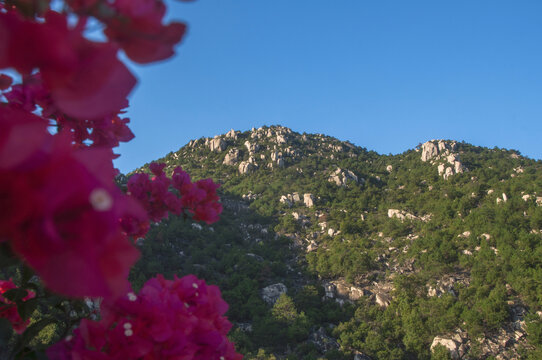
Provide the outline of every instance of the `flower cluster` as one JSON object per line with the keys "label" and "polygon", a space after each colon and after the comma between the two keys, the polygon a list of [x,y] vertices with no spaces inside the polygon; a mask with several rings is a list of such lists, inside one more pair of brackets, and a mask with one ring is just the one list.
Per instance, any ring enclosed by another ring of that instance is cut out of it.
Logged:
{"label": "flower cluster", "polygon": [[[221,209],[216,192],[217,185],[208,180],[191,183],[187,173],[176,169],[172,178],[189,179],[181,184],[167,177],[159,170],[145,188],[145,175],[134,175],[130,188],[131,195],[124,195],[114,184],[113,147],[134,137],[127,125],[130,120],[122,116],[122,109],[128,105],[126,97],[135,84],[135,79],[116,55],[121,48],[133,60],[144,63],[163,59],[173,55],[173,46],[181,40],[186,27],[178,22],[162,26],[165,7],[160,0],[88,0],[66,1],[72,11],[57,12],[49,9],[49,1],[39,0],[12,7],[0,3],[0,68],[12,68],[20,73],[20,82],[16,83],[6,73],[0,76],[0,116],[0,242],[8,241],[14,252],[36,271],[48,287],[58,293],[74,297],[114,297],[126,291],[128,271],[140,255],[128,238],[145,235],[150,220],[157,221],[167,216],[167,212],[192,214],[195,219],[210,223],[218,220]],[[93,42],[84,37],[88,17],[104,22],[107,42]],[[176,194],[168,190],[170,185],[176,189]],[[51,125],[57,128],[51,134]]]}
{"label": "flower cluster", "polygon": [[[186,25],[176,22],[162,24],[166,9],[162,0],[69,0],[54,2],[58,11],[51,9],[51,0],[0,0],[0,69],[10,69],[12,76],[0,73],[0,244],[29,266],[50,290],[66,297],[103,297],[104,305],[101,322],[83,321],[73,341],[51,350],[52,358],[144,359],[240,359],[225,336],[231,325],[222,316],[227,308],[217,288],[191,277],[169,281],[159,277],[148,282],[138,296],[121,297],[129,290],[128,272],[140,255],[132,240],[146,234],[150,221],[159,221],[170,213],[191,215],[194,219],[211,223],[217,221],[222,210],[216,191],[219,186],[208,179],[192,182],[189,175],[178,167],[169,178],[164,172],[165,165],[151,164],[152,178],[145,174],[135,174],[129,180],[125,194],[115,185],[114,148],[134,137],[123,111],[128,105],[127,97],[137,81],[117,55],[121,50],[132,61],[144,64],[169,58],[186,32]],[[17,333],[23,332],[28,322],[19,317],[16,304],[1,296],[6,291],[16,287],[11,281],[0,281],[0,315],[9,319]],[[103,42],[92,41],[86,37],[88,24],[103,24]],[[32,291],[23,301],[35,296]]]}
{"label": "flower cluster", "polygon": [[[216,191],[219,186],[209,179],[201,180],[194,183],[191,180],[189,174],[183,171],[181,167],[176,167],[171,178],[168,178],[164,172],[165,164],[151,163],[150,167],[153,177],[143,173],[135,174],[130,178],[127,185],[129,194],[139,200],[149,215],[151,221],[159,221],[167,216],[168,212],[179,215],[185,211],[193,215],[193,220],[204,221],[210,224],[217,221],[222,210]],[[176,190],[175,194],[170,188]]]}
{"label": "flower cluster", "polygon": [[242,355],[236,353],[232,343],[225,337],[232,324],[223,316],[229,306],[222,299],[219,289],[215,286],[211,286],[191,275],[166,281],[161,275],[146,282],[139,294],[129,293],[112,303],[102,304],[100,321],[83,320],[79,328],[74,331],[74,336],[55,345],[48,350],[49,357],[56,359],[167,359],[186,359],[237,360],[242,359]]}
{"label": "flower cluster", "polygon": [[[28,325],[30,321],[29,319],[25,321],[21,318],[14,303],[7,299],[2,296],[6,291],[11,290],[17,288],[11,279],[9,280],[0,280],[0,318],[7,318],[10,323],[15,331],[20,334],[25,330]],[[28,295],[21,300],[25,301],[31,299],[35,297],[35,293],[31,291],[26,292]]]}

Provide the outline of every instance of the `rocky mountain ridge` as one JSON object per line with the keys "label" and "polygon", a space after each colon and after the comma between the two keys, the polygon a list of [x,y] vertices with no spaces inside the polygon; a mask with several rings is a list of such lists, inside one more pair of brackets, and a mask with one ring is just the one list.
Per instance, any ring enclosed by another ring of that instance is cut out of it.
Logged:
{"label": "rocky mountain ridge", "polygon": [[[234,296],[229,299],[238,328],[237,336],[247,343],[248,358],[256,358],[258,351],[284,358],[404,358],[445,358],[462,359],[485,358],[512,359],[537,355],[542,313],[540,267],[542,220],[542,167],[539,162],[522,157],[516,151],[482,148],[450,140],[430,140],[400,155],[382,155],[321,134],[300,134],[281,126],[270,126],[243,132],[232,130],[223,135],[195,140],[164,158],[169,170],[180,164],[195,177],[211,177],[222,184],[224,206],[232,217],[226,230],[235,233],[227,250],[240,246],[251,263],[268,274],[252,285],[253,307],[242,316],[236,313]],[[279,321],[275,310],[285,300],[280,297],[292,299],[297,314],[293,322],[283,322],[282,330],[303,332],[279,346],[259,339],[260,323]],[[186,254],[182,261],[191,265],[182,269],[219,279],[227,294],[238,290],[226,280],[228,270],[209,272],[209,265],[195,264]],[[340,315],[336,318],[314,314],[303,295],[310,288],[317,293],[311,299],[317,306]],[[283,253],[272,261],[262,247]],[[213,226],[217,242],[226,237],[218,226]],[[394,332],[386,331],[385,323],[393,323]],[[301,317],[311,325],[303,328]],[[207,230],[192,228],[189,232]],[[220,257],[211,261],[222,263]]]}

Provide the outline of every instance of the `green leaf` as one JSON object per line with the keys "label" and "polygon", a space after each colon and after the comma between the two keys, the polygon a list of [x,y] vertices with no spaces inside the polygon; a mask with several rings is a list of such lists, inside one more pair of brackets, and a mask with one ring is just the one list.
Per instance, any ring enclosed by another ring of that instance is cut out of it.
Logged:
{"label": "green leaf", "polygon": [[26,285],[35,274],[34,273],[29,267],[25,266],[23,266],[21,272],[22,272],[21,279],[22,284]]}
{"label": "green leaf", "polygon": [[20,317],[24,320],[28,319],[32,314],[36,308],[39,302],[39,298],[33,298],[26,301],[20,302],[17,303],[17,309]]}
{"label": "green leaf", "polygon": [[7,344],[14,333],[11,323],[5,318],[0,318],[0,344]]}
{"label": "green leaf", "polygon": [[16,302],[20,301],[27,296],[28,296],[28,294],[27,290],[18,288],[14,288],[16,289],[11,289],[3,293],[2,296],[7,299]]}
{"label": "green leaf", "polygon": [[20,345],[28,345],[30,342],[32,340],[48,325],[54,322],[54,319],[49,318],[45,318],[33,324],[29,327],[25,331],[22,336],[22,344]]}

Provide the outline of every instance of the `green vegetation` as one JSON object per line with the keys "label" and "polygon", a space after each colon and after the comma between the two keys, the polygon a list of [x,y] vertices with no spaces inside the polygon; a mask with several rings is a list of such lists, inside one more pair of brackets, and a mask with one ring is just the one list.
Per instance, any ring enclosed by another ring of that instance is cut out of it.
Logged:
{"label": "green vegetation", "polygon": [[[225,210],[218,223],[200,228],[182,219],[173,217],[154,227],[141,246],[143,257],[130,275],[135,289],[149,277],[162,272],[166,277],[193,273],[220,287],[230,307],[228,316],[236,325],[230,334],[247,359],[352,359],[356,352],[374,359],[450,359],[450,351],[441,345],[430,348],[436,335],[450,340],[455,333],[457,343],[470,358],[496,356],[496,351],[510,358],[540,358],[542,349],[542,205],[542,163],[519,156],[516,151],[482,148],[463,143],[442,142],[449,148],[429,161],[420,161],[423,147],[393,156],[381,155],[323,135],[297,134],[280,127],[264,128],[258,131],[238,133],[235,139],[222,137],[227,146],[224,151],[211,151],[204,138],[159,160],[167,162],[169,171],[179,164],[196,179],[210,177],[221,183],[221,195]],[[274,305],[265,303],[261,296],[262,288],[281,282],[289,289]],[[460,159],[464,171],[445,178],[438,173],[438,165],[446,166],[450,153]],[[330,339],[336,339],[338,346],[325,346],[313,336],[322,327]],[[236,165],[222,164],[226,155],[233,148],[240,150]],[[240,175],[238,166],[242,161],[254,161],[259,167]],[[326,296],[323,285],[335,283],[334,299]],[[314,206],[305,207],[302,196],[307,193],[313,194]],[[281,196],[299,194],[300,200],[280,201]],[[251,154],[245,144],[259,145],[258,150]],[[487,339],[497,339],[498,344],[491,350]],[[347,169],[358,179],[342,176]],[[277,141],[277,134],[284,136],[286,142]],[[283,159],[284,167],[278,167],[277,158]],[[340,286],[350,289],[341,295]],[[337,172],[340,185],[332,178]],[[389,214],[394,208],[400,216]]]}

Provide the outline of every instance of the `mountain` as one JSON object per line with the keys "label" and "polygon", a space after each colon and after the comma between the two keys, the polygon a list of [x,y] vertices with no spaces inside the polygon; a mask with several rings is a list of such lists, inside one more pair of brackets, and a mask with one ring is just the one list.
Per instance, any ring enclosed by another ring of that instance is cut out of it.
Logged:
{"label": "mountain", "polygon": [[[221,184],[220,193],[224,209],[221,220],[211,227],[174,217],[155,225],[140,244],[143,257],[130,275],[135,289],[156,273],[168,275],[193,273],[220,287],[230,308],[227,314],[235,326],[230,335],[247,359],[495,359],[542,358],[542,162],[523,157],[516,150],[490,149],[451,140],[431,140],[399,155],[383,155],[322,134],[300,134],[278,125],[190,141],[187,145],[157,161],[166,163],[168,171],[180,165],[196,179],[210,177]],[[137,171],[148,171],[147,164]]]}

